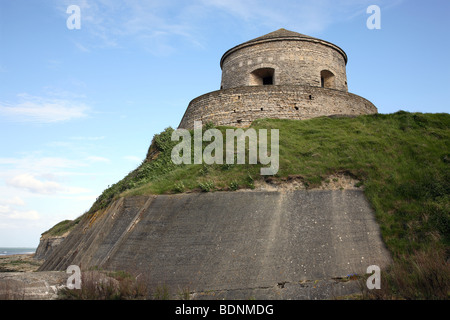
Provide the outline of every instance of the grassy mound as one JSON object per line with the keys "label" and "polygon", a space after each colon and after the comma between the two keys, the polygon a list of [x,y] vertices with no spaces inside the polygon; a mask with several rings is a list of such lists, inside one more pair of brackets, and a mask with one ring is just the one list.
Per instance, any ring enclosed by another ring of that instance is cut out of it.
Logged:
{"label": "grassy mound", "polygon": [[[260,176],[261,165],[204,165],[174,165],[171,160],[171,150],[178,142],[171,142],[172,127],[154,137],[146,158],[138,168],[131,172],[122,180],[105,190],[95,202],[87,214],[91,214],[109,205],[113,200],[123,196],[185,192],[190,191],[232,191],[241,188],[253,188],[256,181],[267,179],[285,179],[293,175],[300,179],[308,189],[317,186],[331,174],[345,173],[361,181],[368,199],[374,208],[383,238],[395,261],[391,274],[404,272],[403,283],[397,283],[393,280],[384,285],[390,289],[382,294],[384,298],[395,296],[406,298],[448,298],[449,291],[450,221],[450,129],[450,115],[399,112],[387,115],[378,114],[349,118],[317,118],[303,121],[263,119],[253,122],[252,129],[279,129],[280,141],[280,169],[274,177]],[[430,281],[423,280],[431,273],[438,280],[430,282],[439,289],[428,288]],[[417,289],[405,291],[407,287],[424,281],[427,285],[416,285]],[[426,261],[414,267],[404,261]],[[433,261],[432,266],[427,265],[429,259]],[[218,127],[223,133],[226,127]],[[212,127],[207,125],[204,130]]]}

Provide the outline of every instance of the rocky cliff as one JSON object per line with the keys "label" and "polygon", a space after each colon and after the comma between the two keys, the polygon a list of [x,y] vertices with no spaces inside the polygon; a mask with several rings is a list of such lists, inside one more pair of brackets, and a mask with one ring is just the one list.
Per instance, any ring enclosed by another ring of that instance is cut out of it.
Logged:
{"label": "rocky cliff", "polygon": [[53,251],[57,246],[61,244],[66,237],[66,235],[62,236],[42,236],[40,239],[39,245],[35,252],[34,259],[39,260],[45,260]]}

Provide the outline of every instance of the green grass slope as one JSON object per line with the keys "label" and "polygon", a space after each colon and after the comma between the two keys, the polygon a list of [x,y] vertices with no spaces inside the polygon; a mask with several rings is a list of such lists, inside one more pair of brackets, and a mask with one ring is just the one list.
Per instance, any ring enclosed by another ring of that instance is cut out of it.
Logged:
{"label": "green grass slope", "polygon": [[[233,191],[242,188],[253,188],[256,181],[267,179],[285,179],[292,176],[302,180],[307,188],[316,187],[330,175],[336,173],[345,173],[359,180],[364,186],[365,194],[373,207],[380,226],[383,238],[394,259],[394,263],[382,278],[383,290],[376,290],[367,296],[371,298],[421,298],[432,299],[449,297],[450,215],[450,114],[425,114],[400,112],[386,115],[379,114],[348,118],[317,118],[303,121],[263,119],[253,122],[252,129],[279,129],[280,141],[280,169],[274,177],[260,176],[261,165],[216,164],[212,165],[174,165],[170,158],[172,147],[179,143],[170,140],[173,129],[169,128],[154,137],[145,161],[122,180],[105,190],[97,199],[87,214],[91,214],[100,209],[104,208],[114,200],[122,196],[200,191],[205,192],[222,190]],[[226,128],[218,127],[223,133]],[[206,125],[204,130],[213,126]],[[211,142],[204,142],[205,147]]]}

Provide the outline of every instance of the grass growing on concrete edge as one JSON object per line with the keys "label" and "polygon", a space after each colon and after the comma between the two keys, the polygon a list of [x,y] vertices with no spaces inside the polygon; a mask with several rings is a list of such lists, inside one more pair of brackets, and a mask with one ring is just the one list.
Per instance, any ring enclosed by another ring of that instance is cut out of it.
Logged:
{"label": "grass growing on concrete edge", "polygon": [[45,237],[50,237],[61,236],[68,232],[74,227],[81,221],[81,216],[73,220],[65,220],[60,222],[48,230],[41,234],[47,236]]}
{"label": "grass growing on concrete edge", "polygon": [[[253,122],[252,127],[256,129],[280,129],[280,169],[274,177],[264,177],[259,174],[261,165],[235,165],[231,164],[197,165],[174,165],[170,158],[171,149],[178,143],[169,140],[173,129],[169,128],[154,137],[145,161],[122,180],[105,190],[95,202],[87,214],[92,214],[98,210],[107,207],[113,200],[123,196],[193,192],[233,191],[242,188],[253,188],[257,181],[278,179],[282,180],[292,176],[300,178],[307,188],[316,187],[330,175],[336,173],[346,173],[362,182],[367,197],[374,209],[384,240],[394,259],[394,263],[385,275],[387,292],[381,295],[385,298],[431,299],[448,298],[450,290],[449,280],[450,230],[450,115],[400,112],[386,115],[379,114],[348,118],[319,118],[301,121],[264,119]],[[367,297],[376,298],[381,296],[367,293]],[[431,273],[436,281],[428,281]],[[432,283],[432,289],[425,283]],[[227,128],[219,127],[222,132]],[[208,124],[204,129],[212,128]]]}

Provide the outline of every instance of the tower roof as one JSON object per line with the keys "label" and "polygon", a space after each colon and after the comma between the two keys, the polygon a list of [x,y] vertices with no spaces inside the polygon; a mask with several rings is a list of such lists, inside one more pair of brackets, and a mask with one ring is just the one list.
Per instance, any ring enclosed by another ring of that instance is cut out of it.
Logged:
{"label": "tower roof", "polygon": [[247,44],[260,41],[263,40],[271,40],[283,38],[303,38],[315,39],[315,38],[302,34],[282,28],[267,34],[243,43],[243,44]]}
{"label": "tower roof", "polygon": [[232,48],[225,52],[221,59],[220,64],[221,69],[224,61],[229,54],[245,47],[266,42],[277,41],[307,41],[320,43],[326,45],[335,49],[341,53],[344,58],[346,64],[347,62],[347,55],[342,49],[335,45],[327,41],[316,38],[282,28],[267,34],[248,41],[238,45]]}

